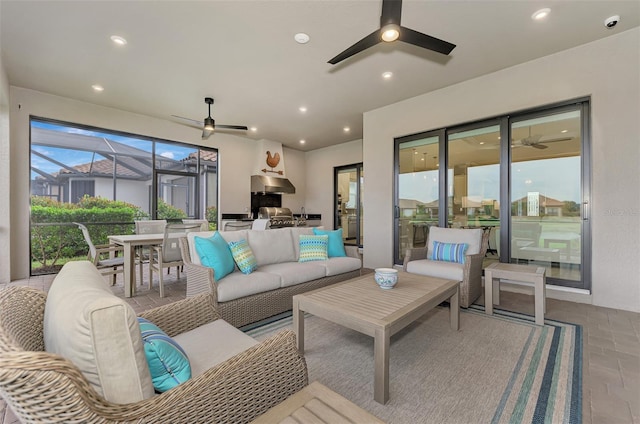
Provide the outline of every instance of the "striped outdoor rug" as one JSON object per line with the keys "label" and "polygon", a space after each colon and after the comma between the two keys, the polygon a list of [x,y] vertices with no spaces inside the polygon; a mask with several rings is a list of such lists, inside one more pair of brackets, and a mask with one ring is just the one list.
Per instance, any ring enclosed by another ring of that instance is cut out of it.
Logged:
{"label": "striped outdoor rug", "polygon": [[[390,357],[390,401],[384,406],[373,401],[373,339],[311,315],[305,317],[305,356],[308,364],[310,381],[317,380],[389,423],[581,423],[582,332],[580,326],[549,320],[541,327],[535,325],[533,317],[495,309],[493,317],[485,316],[483,306],[474,305],[461,313],[460,332],[450,330],[448,307],[438,307],[418,321],[392,337]],[[282,329],[291,327],[291,316],[246,331],[253,337],[262,340]]]}

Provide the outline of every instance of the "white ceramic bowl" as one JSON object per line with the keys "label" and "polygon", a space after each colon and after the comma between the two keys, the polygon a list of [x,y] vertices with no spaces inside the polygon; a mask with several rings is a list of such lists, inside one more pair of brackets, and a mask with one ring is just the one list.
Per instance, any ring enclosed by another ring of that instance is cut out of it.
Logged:
{"label": "white ceramic bowl", "polygon": [[381,289],[391,289],[396,285],[398,277],[398,270],[391,268],[377,268],[375,270],[374,279]]}

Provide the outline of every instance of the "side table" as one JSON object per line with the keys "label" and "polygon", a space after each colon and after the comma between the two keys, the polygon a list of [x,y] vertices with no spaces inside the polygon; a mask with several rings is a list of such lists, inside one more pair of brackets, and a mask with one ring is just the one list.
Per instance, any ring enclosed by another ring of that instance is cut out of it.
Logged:
{"label": "side table", "polygon": [[499,289],[500,279],[512,280],[518,282],[526,283],[534,285],[535,308],[535,323],[538,325],[544,325],[544,314],[546,310],[546,268],[528,265],[524,265],[494,262],[485,269],[485,311],[487,315],[493,315],[493,310],[494,300],[499,298]]}
{"label": "side table", "polygon": [[257,417],[249,424],[297,423],[306,424],[349,422],[355,423],[384,424],[384,422],[340,395],[315,380],[303,389],[289,397],[263,414]]}

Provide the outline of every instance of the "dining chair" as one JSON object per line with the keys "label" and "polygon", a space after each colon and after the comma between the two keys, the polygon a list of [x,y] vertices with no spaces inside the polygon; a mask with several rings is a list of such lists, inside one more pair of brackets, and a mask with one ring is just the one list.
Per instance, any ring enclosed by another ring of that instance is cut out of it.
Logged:
{"label": "dining chair", "polygon": [[[136,234],[162,234],[167,223],[165,219],[160,220],[135,220],[135,230]],[[151,250],[147,247],[141,246],[136,249],[136,256],[142,265],[144,262],[150,263]],[[141,264],[139,272],[139,279],[141,286],[143,283],[143,270]]]}
{"label": "dining chair", "polygon": [[223,230],[226,231],[238,231],[246,229],[251,229],[252,227],[252,222],[250,221],[245,222],[239,221],[234,221],[230,222],[225,222]]}
{"label": "dining chair", "polygon": [[200,224],[201,226],[200,230],[203,231],[209,231],[209,224],[208,220],[204,219],[182,219],[182,223],[185,224]]}
{"label": "dining chair", "polygon": [[111,275],[111,284],[115,286],[116,280],[116,275],[124,272],[124,256],[114,256],[123,251],[123,247],[113,244],[106,244],[94,245],[88,230],[86,226],[80,223],[74,222],[72,223],[80,229],[89,248],[88,254],[87,258],[96,266],[102,275]]}
{"label": "dining chair", "polygon": [[177,270],[177,278],[180,279],[180,270],[183,264],[179,243],[179,238],[184,236],[188,232],[201,230],[201,224],[197,223],[190,224],[170,223],[165,225],[164,230],[163,241],[161,245],[153,246],[149,260],[149,289],[152,288],[154,271],[158,271],[160,297],[164,298],[163,269],[175,266]]}

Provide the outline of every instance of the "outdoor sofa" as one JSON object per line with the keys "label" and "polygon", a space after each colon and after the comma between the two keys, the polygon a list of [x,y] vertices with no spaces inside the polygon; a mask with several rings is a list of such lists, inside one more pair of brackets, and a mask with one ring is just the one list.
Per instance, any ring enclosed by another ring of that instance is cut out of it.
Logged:
{"label": "outdoor sofa", "polygon": [[180,242],[187,282],[186,296],[190,297],[202,293],[211,293],[215,307],[223,319],[236,327],[241,327],[265,319],[292,309],[292,296],[359,276],[361,272],[362,262],[357,246],[344,246],[346,257],[330,257],[326,260],[299,262],[300,254],[300,235],[314,235],[313,228],[303,227],[288,227],[279,229],[258,230],[223,231],[219,233],[227,243],[246,240],[257,262],[257,269],[249,274],[243,274],[236,266],[232,273],[221,278],[216,278],[213,268],[203,266],[195,246],[195,237],[207,238],[212,237],[215,232],[189,232]]}

